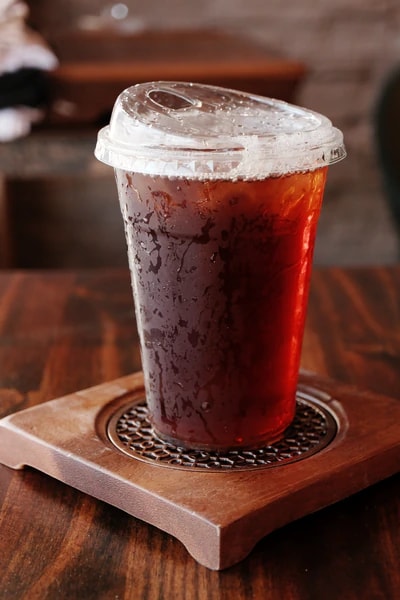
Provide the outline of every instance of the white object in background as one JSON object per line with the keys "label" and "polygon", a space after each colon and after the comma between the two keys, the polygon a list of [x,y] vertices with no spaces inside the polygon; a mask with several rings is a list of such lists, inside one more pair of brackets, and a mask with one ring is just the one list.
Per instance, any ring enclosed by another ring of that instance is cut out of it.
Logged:
{"label": "white object in background", "polygon": [[44,113],[41,110],[27,107],[12,107],[8,108],[0,109],[0,142],[7,142],[24,136],[30,133],[32,123],[39,121]]}
{"label": "white object in background", "polygon": [[58,64],[57,58],[39,34],[28,28],[25,23],[25,19],[29,11],[27,5],[19,0],[0,0],[0,72],[12,72],[22,68],[36,68],[44,70],[50,70],[56,67]]}
{"label": "white object in background", "polygon": [[[58,64],[57,58],[40,35],[26,26],[25,20],[29,11],[27,4],[20,0],[0,0],[0,74],[13,73],[24,68],[32,68],[46,71],[54,69]],[[44,112],[36,108],[21,106],[10,106],[0,110],[0,142],[7,142],[26,135],[30,132],[32,124],[40,120]]]}

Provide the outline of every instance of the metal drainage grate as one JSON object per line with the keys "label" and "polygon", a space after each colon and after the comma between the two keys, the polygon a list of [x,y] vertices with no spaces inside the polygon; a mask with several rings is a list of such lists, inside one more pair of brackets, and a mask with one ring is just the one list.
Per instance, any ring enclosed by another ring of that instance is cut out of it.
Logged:
{"label": "metal drainage grate", "polygon": [[276,442],[261,448],[253,449],[237,449],[224,452],[208,450],[192,450],[163,441],[155,435],[148,419],[147,407],[144,399],[119,409],[108,422],[107,433],[110,440],[120,451],[138,460],[165,467],[209,472],[269,468],[302,460],[322,450],[333,440],[337,432],[337,422],[330,410],[319,400],[317,389],[315,394],[299,390],[297,394],[297,407],[295,419],[282,438]]}

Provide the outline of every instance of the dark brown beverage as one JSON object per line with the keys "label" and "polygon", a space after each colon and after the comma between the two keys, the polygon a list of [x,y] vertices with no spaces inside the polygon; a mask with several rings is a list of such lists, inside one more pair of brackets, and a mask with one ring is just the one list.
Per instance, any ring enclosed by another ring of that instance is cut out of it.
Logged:
{"label": "dark brown beverage", "polygon": [[203,180],[161,177],[115,170],[125,224],[149,410],[153,426],[160,437],[193,447],[217,449],[259,445],[276,439],[292,421],[295,409],[295,397],[314,243],[326,175],[326,167],[312,171],[252,181]]}
{"label": "dark brown beverage", "polygon": [[125,89],[116,101],[109,125],[99,131],[95,154],[102,161],[114,167],[125,226],[141,350],[149,417],[158,436],[181,446],[220,450],[261,445],[276,440],[293,419],[296,406],[296,389],[315,235],[328,165],[345,157],[342,133],[323,115],[277,100],[212,86],[181,82],[148,82]]}

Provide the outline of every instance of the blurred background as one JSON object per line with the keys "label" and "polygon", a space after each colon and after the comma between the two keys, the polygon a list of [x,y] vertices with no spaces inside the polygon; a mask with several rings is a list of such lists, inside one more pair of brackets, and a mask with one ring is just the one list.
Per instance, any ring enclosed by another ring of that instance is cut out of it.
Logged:
{"label": "blurred background", "polygon": [[[400,99],[395,73],[400,67],[400,3],[396,0],[301,0],[282,2],[278,0],[192,0],[103,2],[96,0],[33,0],[25,2],[0,0],[0,59],[4,57],[0,84],[0,140],[0,258],[2,267],[58,268],[126,265],[125,244],[112,170],[93,159],[96,130],[107,122],[116,95],[129,84],[156,79],[178,79],[204,81],[286,99],[325,114],[344,132],[348,158],[330,169],[315,253],[315,264],[349,265],[398,263],[399,251],[397,218],[399,211],[397,164],[389,164],[393,155],[400,159],[397,143],[400,132],[396,122]],[[31,77],[29,122],[13,132],[7,106],[10,72],[21,74]],[[25,45],[27,57],[22,59],[16,48]],[[1,9],[5,34],[1,35]],[[25,27],[25,37],[17,32]]]}

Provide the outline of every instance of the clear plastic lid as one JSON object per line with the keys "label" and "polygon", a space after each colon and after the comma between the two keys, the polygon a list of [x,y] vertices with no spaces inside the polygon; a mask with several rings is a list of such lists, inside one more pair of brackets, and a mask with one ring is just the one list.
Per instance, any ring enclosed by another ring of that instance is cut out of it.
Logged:
{"label": "clear plastic lid", "polygon": [[101,161],[121,170],[173,177],[186,177],[200,179],[257,179],[294,172],[311,170],[337,162],[346,156],[342,133],[334,127],[329,119],[317,113],[281,101],[227,89],[199,84],[178,82],[151,82],[130,87],[121,93],[115,104],[109,125],[99,132],[95,155]]}

